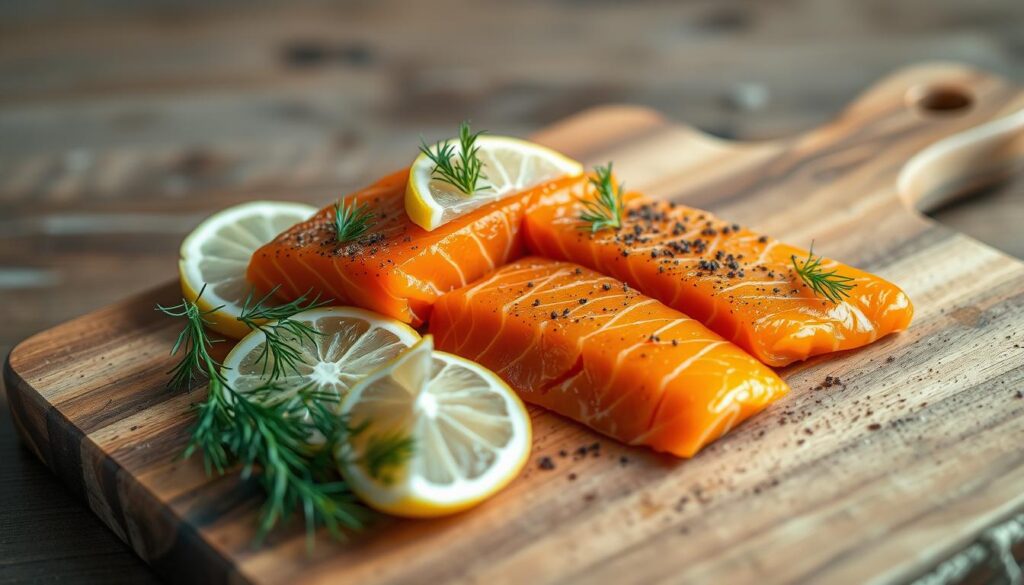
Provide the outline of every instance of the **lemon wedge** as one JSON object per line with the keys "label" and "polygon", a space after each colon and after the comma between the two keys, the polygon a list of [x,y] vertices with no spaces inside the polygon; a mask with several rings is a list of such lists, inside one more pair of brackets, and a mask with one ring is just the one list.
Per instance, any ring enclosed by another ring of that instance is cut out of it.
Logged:
{"label": "lemon wedge", "polygon": [[217,307],[222,307],[206,317],[211,328],[226,336],[238,339],[248,334],[250,328],[237,320],[243,303],[251,288],[245,276],[250,258],[254,251],[291,226],[312,216],[318,210],[310,205],[288,202],[254,201],[227,208],[206,219],[187,236],[180,247],[179,271],[183,293],[189,301],[196,302],[201,310],[209,311]]}
{"label": "lemon wedge", "polygon": [[[281,341],[293,348],[298,356],[292,367],[282,368],[283,374],[274,381],[287,393],[280,398],[286,398],[289,392],[312,386],[317,390],[338,396],[339,402],[356,383],[369,373],[392,360],[420,340],[420,335],[406,324],[363,309],[347,307],[322,307],[295,314],[291,320],[307,325],[316,334],[298,337],[284,333]],[[266,334],[262,331],[254,331],[245,337],[229,352],[223,363],[222,373],[230,386],[240,392],[250,391],[270,381],[273,355],[266,351]],[[273,329],[274,322],[267,323],[267,328]]]}
{"label": "lemon wedge", "polygon": [[[504,381],[481,365],[450,354],[433,350],[433,338],[428,335],[393,361],[361,380],[342,402],[341,413],[357,431],[337,455],[343,476],[357,495],[374,508],[390,514],[409,517],[429,517],[455,513],[475,505],[499,491],[518,475],[528,458],[531,445],[531,422],[523,403]],[[406,439],[410,445],[408,453],[398,461],[387,457],[380,446],[394,443]]]}
{"label": "lemon wedge", "polygon": [[[423,152],[416,158],[411,167],[405,197],[406,212],[412,222],[429,231],[489,203],[528,189],[546,181],[565,176],[576,176],[583,172],[582,164],[553,150],[531,142],[509,137],[482,135],[475,141],[482,164],[482,173],[486,178],[479,181],[477,191],[469,196],[449,184],[433,178],[434,162]],[[453,156],[458,157],[461,152],[459,139],[452,139],[446,142],[452,149]]]}

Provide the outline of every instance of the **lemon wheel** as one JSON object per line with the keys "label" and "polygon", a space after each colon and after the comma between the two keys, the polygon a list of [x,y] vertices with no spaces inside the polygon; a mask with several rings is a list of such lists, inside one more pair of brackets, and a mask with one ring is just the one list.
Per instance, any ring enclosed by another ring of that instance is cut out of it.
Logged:
{"label": "lemon wheel", "polygon": [[179,271],[183,293],[188,301],[196,302],[201,310],[209,311],[217,307],[222,308],[207,316],[210,327],[219,333],[237,339],[249,334],[249,328],[237,320],[246,297],[252,289],[245,276],[250,257],[260,247],[291,226],[312,216],[317,211],[313,206],[287,202],[257,201],[242,204],[223,210],[206,219],[187,236],[180,247]]}
{"label": "lemon wheel", "polygon": [[[476,192],[467,195],[456,188],[433,177],[434,163],[426,154],[421,153],[413,163],[410,170],[405,199],[406,211],[412,222],[429,231],[489,203],[514,193],[526,190],[543,182],[565,176],[574,176],[582,173],[582,164],[553,150],[531,142],[509,137],[485,136],[477,138],[478,155],[483,165],[482,171],[487,180],[481,180],[480,187]],[[447,141],[455,157],[461,153],[459,140],[454,139]]]}
{"label": "lemon wheel", "polygon": [[[341,412],[359,432],[352,436],[339,457],[342,473],[356,494],[371,506],[386,513],[410,517],[429,517],[453,513],[472,507],[503,488],[518,475],[528,458],[531,444],[531,422],[523,403],[504,381],[483,366],[448,353],[434,351],[431,336],[426,336],[416,345],[358,383],[342,403]],[[394,441],[397,437],[411,440],[411,454],[391,468],[375,460],[376,445]]]}
{"label": "lemon wheel", "polygon": [[[294,368],[282,368],[284,374],[273,381],[287,392],[314,385],[317,390],[336,395],[340,399],[367,374],[392,360],[420,340],[419,334],[408,325],[372,312],[352,307],[322,307],[300,313],[290,318],[305,325],[317,333],[309,337],[296,338],[287,336],[280,340],[296,349],[299,358]],[[229,353],[223,362],[222,373],[229,385],[242,393],[269,383],[273,366],[271,354],[265,351],[266,335],[261,331],[254,331],[240,341]],[[266,325],[273,327],[273,322]]]}

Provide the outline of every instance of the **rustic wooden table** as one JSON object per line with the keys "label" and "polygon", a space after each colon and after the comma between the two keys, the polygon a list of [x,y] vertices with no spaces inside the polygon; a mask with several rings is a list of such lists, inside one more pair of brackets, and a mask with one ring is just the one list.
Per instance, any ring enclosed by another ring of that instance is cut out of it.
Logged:
{"label": "rustic wooden table", "polygon": [[[0,3],[0,323],[0,355],[31,333],[167,280],[175,271],[176,248],[182,236],[211,210],[252,198],[294,199],[322,203],[410,160],[420,133],[431,139],[448,133],[465,117],[495,132],[521,135],[588,106],[612,101],[644,104],[723,137],[749,139],[779,136],[822,123],[873,81],[901,65],[923,60],[950,59],[971,63],[1024,83],[1024,3],[1014,0],[964,3],[957,0],[673,3],[483,2],[294,2],[284,5],[235,1],[136,4],[105,0],[85,6],[59,1]],[[0,407],[0,582],[151,582],[155,576],[17,443],[4,403]],[[1024,257],[1024,181],[1016,180],[935,213],[942,221],[1015,255]]]}

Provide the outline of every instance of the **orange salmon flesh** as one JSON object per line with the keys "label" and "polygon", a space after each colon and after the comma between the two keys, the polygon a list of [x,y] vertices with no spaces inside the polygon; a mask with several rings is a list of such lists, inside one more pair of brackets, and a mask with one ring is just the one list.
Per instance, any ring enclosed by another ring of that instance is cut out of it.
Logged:
{"label": "orange salmon flesh", "polygon": [[664,303],[691,316],[770,366],[779,367],[817,355],[864,346],[890,333],[908,328],[914,311],[910,300],[899,287],[873,275],[829,259],[822,259],[821,269],[851,278],[849,296],[836,303],[817,295],[794,270],[793,256],[802,265],[809,252],[721,220],[707,212],[630,193],[625,195],[625,211],[620,229],[603,229],[593,234],[579,218],[583,208],[580,198],[595,198],[595,190],[585,176],[561,184],[561,188],[538,195],[525,219],[525,240],[532,254],[575,262],[624,281]]}
{"label": "orange salmon flesh", "polygon": [[789,387],[769,368],[686,315],[644,295],[620,281],[570,263],[530,257],[508,265],[472,285],[452,291],[436,301],[430,326],[437,348],[471,359],[493,370],[513,387],[525,401],[547,408],[627,444],[645,446],[686,458],[785,394]]}
{"label": "orange salmon flesh", "polygon": [[404,198],[408,169],[392,174],[350,196],[346,205],[365,203],[371,207],[375,216],[369,235],[355,242],[339,243],[336,237],[334,204],[321,209],[314,217],[287,230],[253,254],[247,272],[248,281],[266,292],[279,285],[277,296],[284,300],[292,300],[306,293],[318,294],[338,305],[350,304],[369,309],[417,326],[426,322],[433,301],[444,293],[473,281],[523,254],[521,224],[528,203],[534,197],[561,186],[558,181],[491,203],[429,232],[412,223],[405,212]]}

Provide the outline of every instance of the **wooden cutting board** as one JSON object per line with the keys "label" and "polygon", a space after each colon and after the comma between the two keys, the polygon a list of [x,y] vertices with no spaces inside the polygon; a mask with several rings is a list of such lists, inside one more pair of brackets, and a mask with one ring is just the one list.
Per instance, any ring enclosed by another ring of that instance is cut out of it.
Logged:
{"label": "wooden cutting board", "polygon": [[[233,477],[207,478],[199,461],[178,460],[193,420],[190,406],[205,394],[167,391],[168,354],[179,324],[154,312],[154,303],[174,303],[180,295],[174,282],[39,334],[14,349],[4,371],[15,422],[27,445],[156,570],[172,581],[295,583],[577,582],[860,583],[972,577],[981,580],[1016,568],[1011,555],[1024,553],[1024,493],[1024,264],[930,221],[916,212],[1018,171],[1024,161],[1024,91],[998,78],[957,65],[937,64],[904,70],[874,86],[832,123],[797,137],[757,144],[717,140],[636,107],[605,107],[585,112],[541,132],[536,139],[592,164],[613,160],[627,186],[708,209],[791,242],[880,274],[904,287],[917,308],[912,328],[867,348],[813,360],[782,370],[793,393],[687,462],[619,445],[557,416],[532,407],[535,439],[531,461],[523,475],[498,496],[471,512],[430,522],[384,519],[342,544],[321,538],[308,556],[300,525],[278,533],[260,550],[250,547],[259,493]],[[557,468],[543,471],[535,461],[550,456]],[[826,375],[842,381],[825,389]],[[576,453],[597,441],[600,450]]]}

